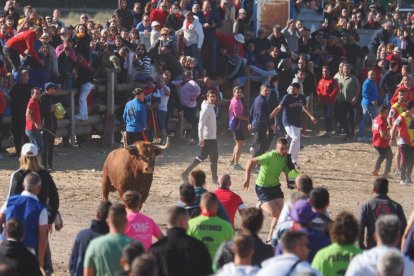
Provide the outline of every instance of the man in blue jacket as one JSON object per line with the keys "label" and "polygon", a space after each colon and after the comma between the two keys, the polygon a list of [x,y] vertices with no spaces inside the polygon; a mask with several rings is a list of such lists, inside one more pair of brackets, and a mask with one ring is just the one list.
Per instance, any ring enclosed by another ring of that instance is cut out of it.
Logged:
{"label": "man in blue jacket", "polygon": [[[41,181],[40,177],[37,173],[33,172],[26,175],[23,184],[25,190],[19,195],[15,195],[8,198],[6,202],[2,207],[0,211],[0,225],[3,225],[4,222],[8,222],[12,218],[16,218],[23,222],[25,226],[24,237],[23,242],[27,249],[37,256],[40,268],[43,269],[45,262],[45,257],[47,241],[48,223],[48,216],[46,207],[38,200],[37,195],[40,191],[41,187]],[[5,234],[3,230],[2,240],[5,240]]]}
{"label": "man in blue jacket", "polygon": [[126,104],[123,115],[123,117],[126,127],[126,133],[127,145],[131,145],[138,141],[146,141],[147,138],[144,132],[147,127],[147,112],[145,102],[145,96],[144,91],[140,88],[136,88],[133,92],[134,98]]}
{"label": "man in blue jacket", "polygon": [[379,95],[377,83],[376,85],[375,80],[376,74],[373,70],[369,70],[367,79],[364,82],[362,88],[362,99],[361,103],[363,114],[359,127],[359,135],[357,140],[360,142],[367,141],[370,139],[365,136],[365,129],[369,119],[373,120],[378,114],[378,105],[382,100]]}

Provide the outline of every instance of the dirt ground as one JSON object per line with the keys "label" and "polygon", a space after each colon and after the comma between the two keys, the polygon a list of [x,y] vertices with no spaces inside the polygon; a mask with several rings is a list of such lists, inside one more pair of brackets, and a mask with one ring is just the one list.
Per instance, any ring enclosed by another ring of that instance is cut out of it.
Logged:
{"label": "dirt ground", "polygon": [[[55,232],[50,236],[55,275],[68,275],[68,261],[72,245],[76,234],[82,229],[88,227],[100,200],[101,190],[100,186],[102,173],[102,166],[108,151],[99,147],[100,140],[93,139],[91,143],[74,148],[58,146],[55,152],[55,161],[53,177],[59,189],[61,211],[65,226],[60,232]],[[329,210],[332,217],[344,210],[350,211],[357,215],[361,204],[371,197],[371,184],[373,180],[371,173],[375,160],[376,154],[372,146],[366,143],[343,143],[340,137],[323,138],[314,133],[302,140],[305,147],[301,152],[299,160],[301,171],[311,176],[316,186],[325,186],[330,191],[331,203]],[[172,147],[157,159],[154,179],[149,198],[143,208],[143,212],[152,217],[165,231],[166,223],[166,209],[177,202],[178,188],[180,181],[179,174],[198,152],[198,146],[190,146],[187,142],[172,140]],[[256,202],[256,196],[253,188],[246,192],[242,191],[241,183],[244,177],[244,172],[231,170],[227,165],[233,146],[233,142],[229,135],[223,135],[219,140],[219,173],[229,172],[232,176],[233,190],[241,195],[245,202],[250,206],[254,206]],[[412,212],[414,203],[412,199],[414,186],[407,186],[401,187],[396,178],[390,181],[390,196],[402,204],[407,216]],[[18,168],[18,159],[5,157],[0,163],[0,198],[5,199],[9,184],[10,174]],[[208,161],[199,166],[208,173],[208,182],[207,189],[212,190],[216,188],[211,183]],[[244,147],[241,164],[245,164],[248,157],[249,140]],[[266,236],[271,219],[267,219],[261,236]],[[283,183],[283,189],[285,196],[291,193]],[[110,199],[114,201],[120,200],[116,195],[111,194]],[[237,216],[235,225],[239,225],[239,220]],[[252,177],[252,188],[254,183],[254,177]]]}

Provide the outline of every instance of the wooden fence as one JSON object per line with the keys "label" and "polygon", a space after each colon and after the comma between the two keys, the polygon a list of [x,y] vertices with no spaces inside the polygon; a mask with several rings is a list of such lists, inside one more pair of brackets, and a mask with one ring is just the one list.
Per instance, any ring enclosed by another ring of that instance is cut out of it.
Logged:
{"label": "wooden fence", "polygon": [[[89,115],[88,120],[76,120],[75,113],[77,104],[75,101],[75,96],[79,93],[79,89],[71,89],[61,90],[58,92],[58,96],[69,96],[70,100],[70,105],[67,109],[69,116],[57,121],[57,129],[56,136],[60,138],[70,137],[69,138],[70,143],[73,148],[76,143],[76,136],[98,134],[103,135],[105,131],[104,141],[110,141],[107,143],[103,143],[104,146],[109,147],[113,145],[114,141],[114,132],[121,129],[118,123],[107,126],[106,118],[111,117],[114,119],[114,113],[122,107],[115,105],[115,94],[120,93],[129,92],[138,87],[142,87],[142,84],[133,82],[128,84],[116,84],[115,77],[115,73],[112,71],[108,71],[107,84],[105,85],[97,85],[99,93],[106,92],[107,98],[106,104],[98,104],[93,106],[93,114]],[[3,148],[13,147],[13,141],[9,139],[5,139],[4,138],[0,141]],[[3,126],[10,126],[11,122],[11,117],[5,117],[3,120]]]}

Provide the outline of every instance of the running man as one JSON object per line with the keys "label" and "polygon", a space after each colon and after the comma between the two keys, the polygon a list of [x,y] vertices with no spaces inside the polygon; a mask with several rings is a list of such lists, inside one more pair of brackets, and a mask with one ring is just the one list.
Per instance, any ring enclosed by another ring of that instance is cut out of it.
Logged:
{"label": "running man", "polygon": [[279,178],[281,173],[283,172],[287,175],[289,171],[294,170],[294,166],[288,153],[288,142],[286,138],[278,138],[276,145],[276,149],[266,153],[260,156],[251,158],[247,163],[245,172],[246,174],[243,186],[244,190],[248,190],[250,183],[251,171],[256,165],[260,165],[260,170],[256,180],[255,190],[259,201],[259,206],[262,210],[273,218],[267,240],[271,239],[274,230],[284,202],[284,195],[280,186]]}
{"label": "running man", "polygon": [[292,140],[289,149],[289,153],[295,166],[297,166],[298,159],[299,155],[300,146],[301,126],[302,110],[310,117],[311,121],[315,124],[317,123],[317,119],[314,117],[306,106],[306,97],[302,94],[299,93],[300,89],[300,84],[295,82],[291,84],[291,94],[286,94],[283,98],[279,106],[273,110],[269,117],[272,118],[278,114],[283,109],[283,114],[282,118],[283,124],[288,135]]}

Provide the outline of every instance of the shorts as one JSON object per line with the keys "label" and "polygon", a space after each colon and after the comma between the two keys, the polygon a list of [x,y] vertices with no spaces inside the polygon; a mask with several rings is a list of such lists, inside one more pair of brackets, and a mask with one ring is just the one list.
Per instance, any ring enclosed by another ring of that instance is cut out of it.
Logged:
{"label": "shorts", "polygon": [[245,136],[242,128],[241,128],[237,130],[233,130],[232,133],[233,131],[233,136],[236,141],[245,140]]}
{"label": "shorts", "polygon": [[260,202],[261,201],[263,203],[270,201],[274,199],[278,199],[279,198],[283,199],[284,198],[284,194],[281,189],[281,185],[280,184],[275,186],[269,187],[265,187],[257,185],[255,187],[256,194]]}

